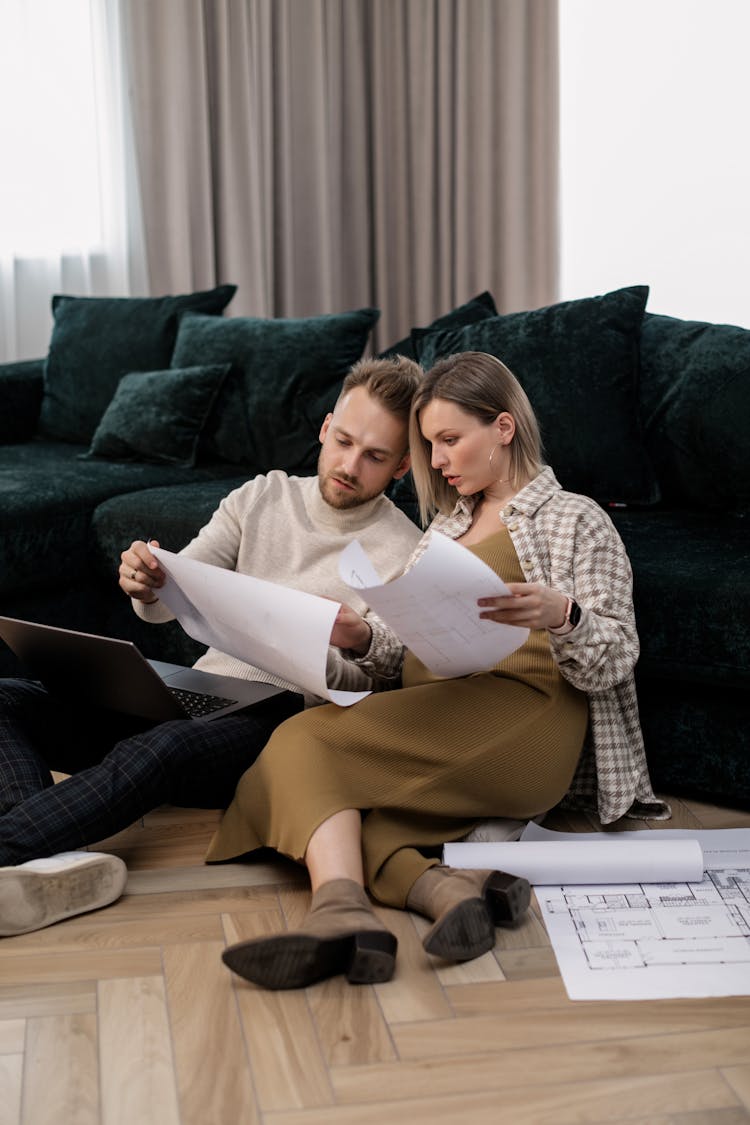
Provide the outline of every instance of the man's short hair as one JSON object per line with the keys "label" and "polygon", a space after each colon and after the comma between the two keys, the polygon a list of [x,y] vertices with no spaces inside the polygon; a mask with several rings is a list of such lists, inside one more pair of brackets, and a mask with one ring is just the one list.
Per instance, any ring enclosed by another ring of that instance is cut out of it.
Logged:
{"label": "man's short hair", "polygon": [[401,355],[379,358],[364,358],[354,364],[344,379],[339,399],[356,387],[363,387],[387,410],[406,424],[409,419],[412,399],[424,375],[424,371],[417,362]]}

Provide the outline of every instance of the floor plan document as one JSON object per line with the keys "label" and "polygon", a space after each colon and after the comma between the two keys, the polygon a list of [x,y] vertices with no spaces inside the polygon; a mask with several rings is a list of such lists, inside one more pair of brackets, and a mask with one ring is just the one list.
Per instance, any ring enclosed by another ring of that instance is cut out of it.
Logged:
{"label": "floor plan document", "polygon": [[653,830],[619,833],[570,834],[553,832],[531,823],[520,839],[557,841],[561,848],[577,840],[589,840],[593,847],[629,847],[629,841],[665,836],[674,839],[695,839],[700,843],[704,858],[704,875],[701,881],[587,885],[539,885],[534,888],[569,997],[574,1000],[619,1000],[736,995],[750,995],[750,829],[703,830]]}
{"label": "floor plan document", "polygon": [[525,878],[532,884],[581,884],[702,881],[704,866],[702,848],[696,839],[668,839],[660,832],[656,841],[652,832],[649,839],[632,840],[633,833],[629,833],[626,847],[610,835],[605,843],[576,839],[568,842],[562,848],[556,841],[523,839],[516,842],[446,843],[443,849],[443,863],[454,868],[505,870]]}
{"label": "floor plan document", "polygon": [[444,535],[433,532],[424,553],[410,571],[386,583],[381,581],[359,542],[355,540],[346,547],[340,556],[339,571],[343,580],[358,590],[363,598],[390,626],[408,648],[434,673],[447,677],[462,676],[491,668],[523,644],[530,631],[525,628],[503,625],[480,618],[476,599],[483,596],[508,595],[509,589],[493,570],[472,552]]}
{"label": "floor plan document", "polygon": [[[151,545],[151,549],[167,576],[159,596],[191,637],[343,706],[356,703],[370,692],[329,689],[326,678],[329,641],[339,602],[207,564]],[[384,585],[357,539],[341,552],[339,574],[388,623],[396,634],[434,672],[448,678],[488,669],[521,646],[529,630],[481,620],[477,597],[508,592],[506,586],[480,558],[443,535],[433,535],[425,552],[409,572]]]}

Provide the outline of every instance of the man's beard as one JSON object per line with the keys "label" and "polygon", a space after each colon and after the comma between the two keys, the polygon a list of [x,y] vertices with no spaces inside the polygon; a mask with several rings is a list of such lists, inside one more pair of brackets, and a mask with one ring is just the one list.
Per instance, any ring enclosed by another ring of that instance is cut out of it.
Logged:
{"label": "man's beard", "polygon": [[[340,472],[330,472],[324,477],[319,476],[318,482],[321,496],[332,508],[345,510],[359,506],[371,497],[363,496],[357,479]],[[333,477],[352,486],[353,491],[348,492],[338,489],[332,482]]]}

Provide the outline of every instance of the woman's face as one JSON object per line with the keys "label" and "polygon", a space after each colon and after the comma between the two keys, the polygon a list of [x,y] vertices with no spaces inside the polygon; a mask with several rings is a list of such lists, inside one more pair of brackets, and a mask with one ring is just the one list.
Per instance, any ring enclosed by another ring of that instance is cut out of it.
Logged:
{"label": "woman's face", "polygon": [[[453,403],[436,398],[423,408],[420,414],[420,430],[432,447],[431,463],[461,495],[471,495],[484,490],[502,476],[507,476],[508,451],[506,445],[496,449],[501,439],[497,421],[486,424]],[[489,457],[496,448],[492,466]]]}

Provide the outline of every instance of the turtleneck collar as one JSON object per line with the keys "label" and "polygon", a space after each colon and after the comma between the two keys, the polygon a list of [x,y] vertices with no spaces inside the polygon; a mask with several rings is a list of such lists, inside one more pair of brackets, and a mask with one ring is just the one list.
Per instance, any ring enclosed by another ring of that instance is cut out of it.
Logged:
{"label": "turtleneck collar", "polygon": [[334,508],[323,499],[320,490],[318,476],[308,478],[306,505],[309,514],[316,524],[331,530],[346,534],[359,531],[373,522],[379,509],[389,503],[382,493],[376,497],[353,508],[343,509]]}

